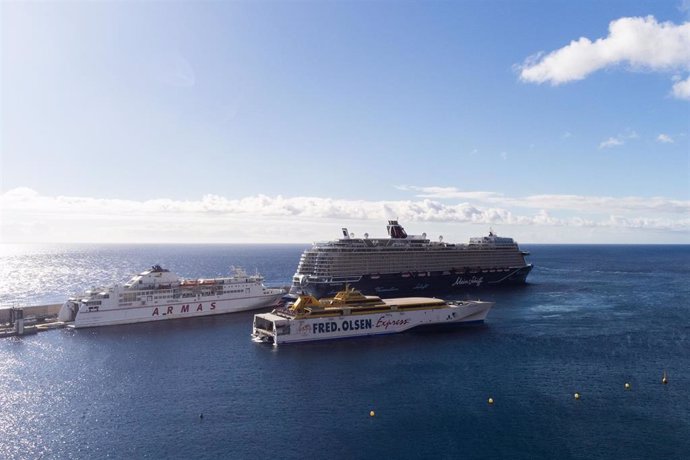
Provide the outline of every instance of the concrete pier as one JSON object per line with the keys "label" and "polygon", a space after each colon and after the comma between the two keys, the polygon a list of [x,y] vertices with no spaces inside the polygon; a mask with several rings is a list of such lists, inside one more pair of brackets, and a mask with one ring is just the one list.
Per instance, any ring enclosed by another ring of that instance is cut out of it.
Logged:
{"label": "concrete pier", "polygon": [[57,321],[57,315],[62,304],[51,304],[49,305],[44,305],[20,307],[4,307],[0,308],[0,337],[21,336],[35,333],[55,328],[64,327],[65,323]]}
{"label": "concrete pier", "polygon": [[[47,319],[45,318],[57,317],[62,304],[50,304],[46,305],[26,306],[20,307],[24,312],[24,318],[31,317],[35,317],[38,322]],[[0,309],[0,324],[9,323],[10,321],[11,311],[13,307],[9,306],[2,306]]]}

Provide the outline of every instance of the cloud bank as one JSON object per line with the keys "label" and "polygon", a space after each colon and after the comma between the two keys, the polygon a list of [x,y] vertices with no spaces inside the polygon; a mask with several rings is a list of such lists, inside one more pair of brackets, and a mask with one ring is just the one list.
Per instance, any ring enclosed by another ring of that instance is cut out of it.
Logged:
{"label": "cloud bank", "polygon": [[[582,79],[599,70],[619,65],[625,65],[629,70],[674,73],[690,71],[690,21],[677,25],[670,22],[659,22],[652,16],[645,17],[626,17],[615,20],[609,23],[609,36],[592,41],[586,37],[582,37],[561,48],[549,53],[540,53],[530,56],[519,67],[521,81],[541,84],[546,83],[557,85]],[[676,82],[672,88],[673,97],[690,100],[690,77]]]}
{"label": "cloud bank", "polygon": [[661,214],[681,215],[690,216],[690,201],[676,200],[660,197],[617,197],[574,195],[551,194],[533,195],[522,197],[510,197],[500,193],[492,192],[466,192],[453,187],[434,187],[398,186],[399,189],[415,192],[419,198],[434,199],[454,199],[469,200],[490,205],[500,205],[511,208],[523,208],[555,211],[564,210],[590,214],[595,213],[603,213],[607,214],[626,213],[638,215]]}
{"label": "cloud bank", "polygon": [[[510,197],[494,192],[464,192],[452,187],[425,187],[399,186],[400,190],[415,192],[417,199],[390,201],[346,200],[318,197],[290,197],[260,195],[234,199],[208,194],[198,200],[155,199],[143,201],[42,195],[28,188],[17,188],[0,195],[0,230],[4,241],[119,241],[162,242],[187,241],[200,242],[257,241],[266,242],[306,241],[321,238],[315,230],[328,225],[330,236],[333,226],[363,224],[379,225],[387,219],[398,218],[404,222],[425,222],[430,224],[480,224],[484,226],[550,227],[604,229],[649,230],[687,233],[690,229],[690,202],[663,198],[633,197],[620,198],[567,195],[537,195],[522,197]],[[456,200],[454,204],[439,200]],[[286,229],[282,234],[276,228]]]}

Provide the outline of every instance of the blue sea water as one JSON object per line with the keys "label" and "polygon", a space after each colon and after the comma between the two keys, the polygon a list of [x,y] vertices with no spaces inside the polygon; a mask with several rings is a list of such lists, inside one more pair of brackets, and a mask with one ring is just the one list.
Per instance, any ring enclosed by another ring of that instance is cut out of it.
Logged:
{"label": "blue sea water", "polygon": [[[0,339],[0,458],[504,458],[615,459],[690,458],[690,246],[631,246],[535,245],[528,248],[534,268],[527,286],[459,295],[497,301],[484,325],[447,331],[412,332],[387,336],[274,347],[249,340],[253,312],[159,323],[78,330],[57,330],[20,338]],[[124,281],[128,276],[157,262],[185,276],[211,277],[226,273],[231,264],[264,273],[268,285],[287,284],[304,246],[5,246],[0,257],[0,301],[30,304],[57,302],[82,288]],[[666,371],[670,383],[661,385],[662,372]]]}

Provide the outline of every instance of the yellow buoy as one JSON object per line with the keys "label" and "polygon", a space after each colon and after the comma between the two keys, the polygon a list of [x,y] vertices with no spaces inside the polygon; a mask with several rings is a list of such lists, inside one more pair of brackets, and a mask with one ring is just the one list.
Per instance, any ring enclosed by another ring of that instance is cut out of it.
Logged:
{"label": "yellow buoy", "polygon": [[375,413],[372,409],[369,414],[371,416],[369,417],[374,417],[375,415]]}
{"label": "yellow buoy", "polygon": [[581,399],[580,398],[580,394],[577,392],[575,393],[574,394],[574,398],[577,400]]}
{"label": "yellow buoy", "polygon": [[489,397],[488,400],[488,404],[490,404],[490,405],[494,403],[494,402],[493,398]]}
{"label": "yellow buoy", "polygon": [[631,387],[630,383],[627,383],[626,381],[625,385],[624,385],[626,390],[629,390]]}

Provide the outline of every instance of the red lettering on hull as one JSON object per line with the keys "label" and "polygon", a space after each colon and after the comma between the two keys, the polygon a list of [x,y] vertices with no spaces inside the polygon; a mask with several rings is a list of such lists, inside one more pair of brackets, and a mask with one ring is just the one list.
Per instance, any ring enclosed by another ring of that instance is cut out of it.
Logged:
{"label": "red lettering on hull", "polygon": [[[180,306],[180,313],[190,313],[190,304],[184,304]],[[174,306],[167,306],[165,312],[161,315],[174,315]],[[155,307],[152,313],[152,316],[160,316],[161,312],[159,311],[159,307]],[[199,303],[195,311],[198,312],[203,312],[203,303]],[[209,310],[216,310],[216,302],[211,302]]]}

